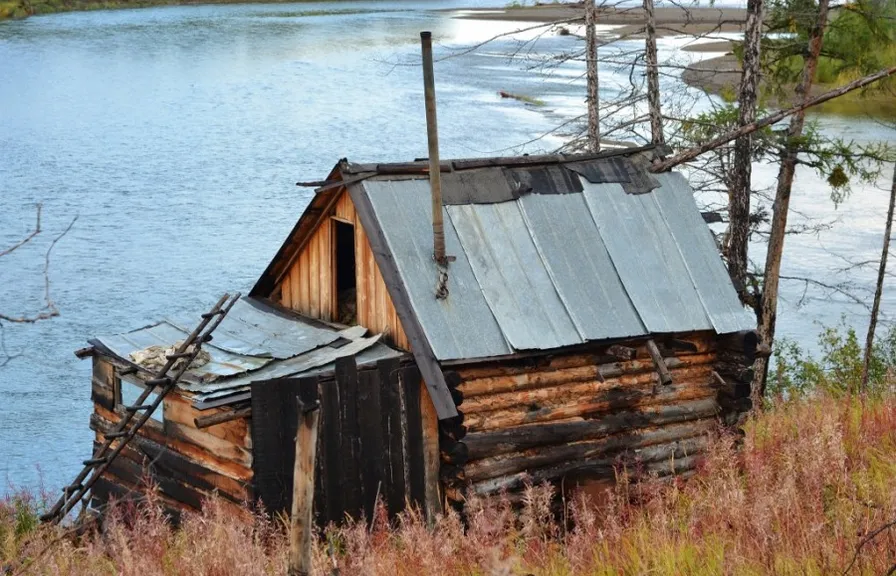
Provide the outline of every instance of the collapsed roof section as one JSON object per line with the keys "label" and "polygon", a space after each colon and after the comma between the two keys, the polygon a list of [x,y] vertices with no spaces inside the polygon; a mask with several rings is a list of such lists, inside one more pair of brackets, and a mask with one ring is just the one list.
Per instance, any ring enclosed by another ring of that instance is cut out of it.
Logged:
{"label": "collapsed roof section", "polygon": [[[354,355],[359,365],[372,364],[381,359],[401,357],[405,355],[379,342],[380,335],[367,336],[367,328],[357,326],[340,330],[318,323],[251,298],[241,298],[233,307],[215,331],[212,341],[203,345],[203,360],[193,364],[178,383],[180,389],[192,393],[195,407],[202,409],[248,400],[250,383],[290,377],[301,377],[332,373],[337,359]],[[172,318],[129,332],[95,338],[89,342],[98,350],[138,369],[150,369],[145,360],[154,349],[164,350],[185,339],[189,333],[193,316]]]}

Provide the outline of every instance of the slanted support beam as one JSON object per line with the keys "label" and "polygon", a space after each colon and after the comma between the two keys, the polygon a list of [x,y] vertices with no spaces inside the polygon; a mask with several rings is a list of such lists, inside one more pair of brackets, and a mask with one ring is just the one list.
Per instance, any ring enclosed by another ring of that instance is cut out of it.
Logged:
{"label": "slanted support beam", "polygon": [[667,367],[658,347],[653,339],[649,339],[646,343],[646,347],[659,375],[661,383],[665,386],[672,384],[672,377],[670,372]]}

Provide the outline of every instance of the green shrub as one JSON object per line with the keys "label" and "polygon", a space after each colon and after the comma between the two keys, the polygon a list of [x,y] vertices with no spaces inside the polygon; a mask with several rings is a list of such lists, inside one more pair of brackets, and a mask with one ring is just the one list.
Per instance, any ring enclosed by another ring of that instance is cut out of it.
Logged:
{"label": "green shrub", "polygon": [[[854,328],[848,326],[842,321],[838,327],[825,327],[819,336],[818,341],[821,351],[820,357],[816,358],[807,353],[794,341],[785,338],[776,340],[775,347],[774,368],[769,373],[767,390],[770,395],[788,397],[799,396],[820,389],[836,395],[860,392],[864,361],[864,345],[859,339]],[[873,349],[869,371],[868,393],[880,393],[892,387],[896,373],[896,327],[892,327],[882,336],[877,338]]]}

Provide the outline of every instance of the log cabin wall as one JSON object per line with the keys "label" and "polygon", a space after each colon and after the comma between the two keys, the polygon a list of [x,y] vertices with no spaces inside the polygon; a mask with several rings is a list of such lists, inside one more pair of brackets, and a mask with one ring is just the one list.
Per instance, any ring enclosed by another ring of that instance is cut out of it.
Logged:
{"label": "log cabin wall", "polygon": [[629,461],[634,469],[661,475],[692,470],[711,433],[718,429],[720,421],[731,425],[748,406],[741,399],[749,391],[719,365],[718,340],[713,333],[697,333],[656,340],[673,380],[671,385],[662,385],[643,340],[630,342],[619,348],[604,348],[510,362],[493,362],[461,367],[446,375],[462,415],[462,422],[441,423],[442,481],[449,501],[461,503],[465,489],[483,495],[519,490],[526,482],[562,481],[566,487],[580,480],[613,480],[615,464]]}
{"label": "log cabin wall", "polygon": [[[177,520],[183,511],[199,509],[204,499],[216,494],[220,496],[224,506],[230,506],[238,515],[246,514],[239,504],[253,501],[251,440],[247,419],[235,420],[200,429],[195,426],[194,418],[230,410],[226,408],[200,411],[192,407],[190,398],[175,390],[164,399],[161,414],[157,413],[138,432],[95,485],[93,491],[93,505],[103,505],[111,499],[130,499],[144,497],[148,480],[157,487],[156,495],[162,506]],[[126,367],[98,354],[93,357],[92,397],[95,407],[90,419],[90,427],[95,432],[94,447],[105,439],[103,433],[113,428],[124,414],[121,397],[121,380],[117,371]]]}
{"label": "log cabin wall", "polygon": [[334,220],[354,225],[356,274],[356,323],[364,326],[374,333],[383,333],[387,342],[401,349],[409,350],[408,342],[362,226],[349,195],[344,189],[339,195],[329,215],[324,219],[301,250],[297,258],[274,290],[275,295],[279,294],[279,304],[311,317],[329,321],[338,321],[336,305]]}

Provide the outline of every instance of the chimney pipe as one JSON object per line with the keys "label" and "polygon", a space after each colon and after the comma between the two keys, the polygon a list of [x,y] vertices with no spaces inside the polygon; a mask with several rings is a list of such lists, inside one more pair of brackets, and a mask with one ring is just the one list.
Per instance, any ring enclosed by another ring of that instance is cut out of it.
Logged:
{"label": "chimney pipe", "polygon": [[432,203],[433,247],[434,247],[433,258],[439,264],[444,266],[447,262],[445,249],[440,172],[440,166],[434,80],[432,49],[432,36],[430,31],[420,32],[422,49],[424,88],[428,143],[429,173]]}

